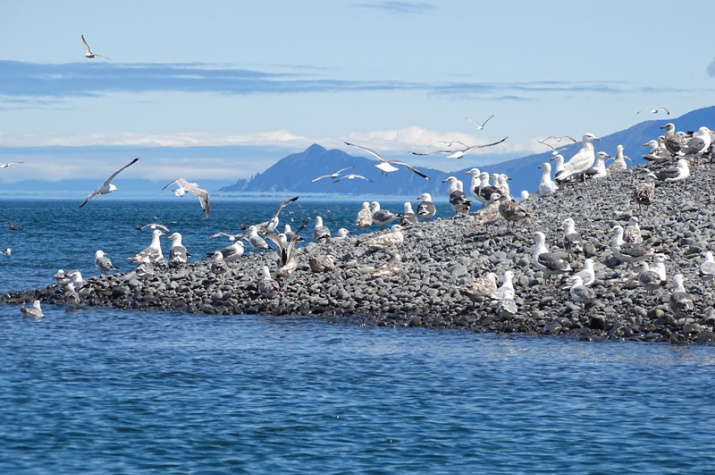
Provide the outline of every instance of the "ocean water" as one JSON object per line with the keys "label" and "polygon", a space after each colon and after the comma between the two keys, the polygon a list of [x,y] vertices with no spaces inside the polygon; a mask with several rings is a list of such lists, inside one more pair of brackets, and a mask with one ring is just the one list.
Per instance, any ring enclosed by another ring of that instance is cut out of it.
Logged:
{"label": "ocean water", "polygon": [[[410,328],[393,329],[361,327],[348,321],[310,317],[214,316],[88,308],[74,310],[46,305],[41,320],[24,319],[16,306],[0,305],[0,473],[631,473],[715,473],[715,396],[715,348],[628,342],[587,343],[552,337],[508,336]],[[206,237],[216,231],[234,232],[239,222],[251,223],[269,218],[278,202],[216,200],[210,220],[204,220],[197,202],[182,200],[149,202],[97,199],[78,212],[74,201],[3,200],[6,215],[24,230],[0,231],[1,247],[12,247],[12,256],[1,256],[0,292],[48,286],[56,269],[80,269],[86,278],[94,274],[93,251],[102,248],[123,271],[132,269],[126,259],[148,245],[150,235],[133,230],[133,225],[159,221],[182,233],[190,252],[198,257],[227,243]],[[322,214],[331,227],[350,226],[361,203],[305,202],[284,217],[299,224],[304,216]]]}

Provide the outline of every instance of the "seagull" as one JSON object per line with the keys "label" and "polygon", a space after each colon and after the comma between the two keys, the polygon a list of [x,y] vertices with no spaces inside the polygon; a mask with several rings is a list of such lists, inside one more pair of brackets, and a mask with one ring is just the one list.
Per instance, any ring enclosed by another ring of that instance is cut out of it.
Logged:
{"label": "seagull", "polygon": [[242,241],[238,240],[218,251],[222,254],[223,260],[227,263],[233,262],[239,259],[243,255],[245,250],[245,246]]}
{"label": "seagull", "polygon": [[316,216],[313,233],[313,239],[317,242],[323,239],[327,240],[331,237],[331,233],[328,227],[323,224],[322,216]]}
{"label": "seagull", "polygon": [[71,270],[66,273],[66,276],[72,279],[74,287],[80,297],[85,297],[89,296],[92,292],[92,288],[84,281],[81,272],[78,270]]}
{"label": "seagull", "polygon": [[100,270],[100,275],[111,270],[116,270],[117,268],[113,265],[111,261],[102,250],[97,250],[95,253],[95,259],[94,263],[98,270]]}
{"label": "seagull", "polygon": [[677,163],[675,167],[659,170],[656,174],[658,180],[666,182],[672,182],[681,181],[687,179],[690,175],[689,167],[690,167],[689,163],[684,159],[680,158]]}
{"label": "seagull", "polygon": [[467,120],[477,126],[478,130],[483,130],[488,121],[492,119],[494,116],[494,114],[493,114],[481,124],[469,118],[464,117],[466,118],[464,119]]}
{"label": "seagull", "polygon": [[680,153],[684,155],[694,155],[695,157],[696,166],[698,166],[700,156],[709,150],[712,140],[711,135],[715,133],[707,127],[703,126],[694,133],[692,137],[681,150]]}
{"label": "seagull", "polygon": [[[284,225],[284,233],[282,233],[286,236],[286,240],[289,241],[295,236],[295,232],[294,232],[289,224]],[[299,242],[304,240],[302,237],[298,236],[297,238]]]}
{"label": "seagull", "polygon": [[373,181],[361,175],[355,174],[349,174],[344,176],[337,179],[338,180],[333,181],[333,183],[337,183],[343,180],[344,179],[350,179],[350,180],[358,178],[358,179],[362,179],[371,182]]}
{"label": "seagull", "polygon": [[660,136],[658,140],[651,140],[642,146],[650,146],[651,150],[647,154],[642,156],[643,160],[658,162],[658,163],[670,160],[671,156],[670,152],[665,148],[664,141],[664,136]]}
{"label": "seagull", "polygon": [[649,291],[657,290],[664,283],[661,279],[659,273],[651,269],[646,261],[639,263],[637,278],[639,285]]}
{"label": "seagull", "polygon": [[0,168],[6,168],[14,164],[21,164],[25,162],[19,161],[4,162],[0,161]]}
{"label": "seagull", "polygon": [[125,169],[137,162],[140,158],[134,158],[131,162],[126,165],[113,173],[97,188],[89,194],[83,202],[77,209],[81,208],[91,199],[95,196],[98,196],[116,191],[117,187],[113,184],[111,182],[117,175]]}
{"label": "seagull", "polygon": [[337,235],[337,236],[331,238],[330,240],[333,241],[338,241],[346,239],[348,234],[351,232],[345,228],[339,228]]}
{"label": "seagull", "polygon": [[441,182],[445,183],[449,183],[449,189],[448,194],[449,198],[449,202],[455,213],[455,215],[468,213],[471,205],[471,201],[467,197],[465,193],[460,189],[461,182],[455,176],[450,176]]}
{"label": "seagull", "polygon": [[465,173],[467,175],[471,175],[471,180],[469,189],[472,196],[478,201],[483,203],[481,199],[478,194],[478,190],[480,185],[480,179],[481,171],[477,168],[473,168]]}
{"label": "seagull", "polygon": [[546,281],[550,280],[551,275],[571,272],[572,269],[569,263],[555,254],[548,251],[545,244],[545,235],[541,232],[536,232],[534,235],[535,247],[532,257],[531,262],[537,269],[542,271],[546,276]]}
{"label": "seagull", "polygon": [[367,228],[372,225],[373,219],[372,211],[369,202],[363,202],[361,209],[357,214],[355,221],[355,224],[358,230]]}
{"label": "seagull", "polygon": [[171,232],[167,226],[161,224],[155,223],[151,223],[143,226],[139,225],[135,225],[135,229],[140,231],[142,232],[147,228],[149,228],[153,230],[158,228],[163,230],[167,232]]}
{"label": "seagull", "polygon": [[431,194],[427,193],[423,193],[423,194],[416,198],[421,201],[418,205],[416,213],[417,217],[421,219],[427,219],[429,222],[436,212],[436,208],[432,200]]}
{"label": "seagull", "polygon": [[649,206],[653,202],[655,193],[655,181],[658,177],[653,173],[649,172],[646,176],[644,181],[637,184],[634,189],[632,196],[632,200],[638,204],[639,208],[639,213],[642,212],[642,207],[645,206],[647,211]]}
{"label": "seagull", "polygon": [[0,251],[0,254],[8,256],[10,256],[12,251],[11,252],[11,248],[5,248],[4,250]]}
{"label": "seagull", "polygon": [[605,166],[605,158],[612,157],[603,151],[599,151],[596,156],[596,164],[592,167],[588,169],[584,172],[586,177],[590,179],[594,179],[603,178],[609,175]]}
{"label": "seagull", "polygon": [[507,222],[511,223],[511,230],[513,233],[515,222],[532,217],[529,213],[516,202],[508,196],[500,196],[500,201],[498,209],[499,213]]}
{"label": "seagull", "polygon": [[342,172],[346,170],[354,168],[355,167],[347,167],[339,170],[331,174],[322,175],[318,177],[311,180],[311,182],[315,182],[325,178],[337,179],[341,172]]}
{"label": "seagull", "polygon": [[592,259],[585,259],[584,261],[582,270],[573,275],[580,277],[584,286],[589,287],[595,280],[594,264]]}
{"label": "seagull", "polygon": [[470,150],[494,146],[499,144],[505,141],[509,137],[505,137],[499,141],[493,143],[480,145],[465,146],[464,148],[457,150],[440,150],[424,153],[414,152],[410,152],[410,154],[415,155],[422,156],[440,154],[448,154],[446,158],[450,158],[461,159]]}
{"label": "seagull", "polygon": [[481,302],[487,297],[491,296],[497,289],[497,275],[489,271],[485,277],[475,279],[469,284],[463,287],[456,289],[463,295],[464,295],[474,302]]}
{"label": "seagull", "polygon": [[664,107],[660,108],[653,108],[647,107],[638,111],[637,114],[639,114],[644,111],[647,111],[654,114],[658,113],[659,111],[663,111],[667,114],[665,115],[670,115],[670,112],[665,108]]}
{"label": "seagull", "polygon": [[583,254],[583,239],[579,233],[575,229],[575,221],[571,218],[567,218],[563,221],[564,229],[564,233],[562,239],[562,244],[564,249],[571,254]]}
{"label": "seagull", "polygon": [[715,260],[711,251],[707,251],[705,255],[705,259],[700,265],[699,269],[699,273],[702,279],[711,282],[715,282]]}
{"label": "seagull", "polygon": [[215,237],[224,236],[228,238],[231,242],[235,241],[236,239],[243,238],[244,234],[243,233],[233,234],[228,233],[224,232],[217,232],[208,237],[208,239],[215,238]]}
{"label": "seagull", "polygon": [[209,216],[209,193],[204,189],[200,188],[197,183],[188,182],[183,178],[178,178],[162,188],[162,191],[171,185],[175,184],[179,187],[173,191],[175,195],[183,198],[184,194],[188,192],[199,197],[200,203],[207,219]]}
{"label": "seagull", "polygon": [[[271,248],[262,237],[258,235],[258,228],[255,226],[250,226],[247,231],[247,232],[243,237],[251,246],[255,250],[271,250]],[[267,229],[263,231],[271,231]]]}
{"label": "seagull", "polygon": [[[557,142],[561,142],[563,139],[567,139],[574,143],[578,142],[573,138],[569,136],[560,136],[558,137],[554,136],[550,136],[536,142],[546,146],[551,149],[554,156],[559,154],[559,150],[555,147],[546,142],[553,139]],[[561,145],[558,149],[564,149],[567,145]]]}
{"label": "seagull", "polygon": [[185,247],[182,243],[182,236],[179,232],[175,232],[170,235],[166,238],[172,240],[172,244],[170,248],[169,255],[169,261],[172,265],[177,266],[185,264],[189,255]]}
{"label": "seagull", "polygon": [[377,236],[365,241],[365,244],[373,248],[384,248],[403,244],[404,240],[404,237],[402,233],[402,225],[396,224],[391,227],[391,232]]}
{"label": "seagull", "polygon": [[667,129],[664,138],[664,145],[668,152],[670,152],[671,156],[678,154],[685,144],[684,139],[679,135],[675,133],[675,125],[672,123],[668,123],[665,125],[659,128],[663,129]]}
{"label": "seagull", "polygon": [[216,251],[213,255],[213,260],[211,264],[211,272],[214,274],[219,275],[227,273],[230,270],[222,255],[221,251]]}
{"label": "seagull", "polygon": [[627,165],[625,161],[626,158],[632,162],[634,161],[630,157],[623,155],[624,148],[620,143],[617,147],[617,151],[616,156],[611,164],[607,168],[607,173],[610,174],[617,172],[622,171],[627,169]]}
{"label": "seagull", "polygon": [[498,192],[496,192],[491,195],[489,204],[478,212],[477,216],[471,225],[477,227],[482,226],[486,226],[489,233],[491,233],[491,226],[502,216],[499,212],[500,200],[502,195]]}
{"label": "seagull", "polygon": [[99,57],[111,60],[111,58],[98,54],[93,53],[89,45],[82,34],[81,37],[82,41],[86,47],[87,51],[84,56],[89,59],[91,59]]}
{"label": "seagull", "polygon": [[311,219],[308,219],[297,229],[294,237],[285,244],[280,238],[280,237],[271,231],[266,230],[266,236],[277,245],[277,252],[279,256],[279,265],[276,276],[280,278],[287,277],[293,273],[297,268],[298,265],[295,253],[295,246],[298,241],[297,238],[299,234],[309,223]]}
{"label": "seagull", "polygon": [[623,236],[624,230],[619,224],[613,227],[613,235],[611,239],[611,247],[613,255],[620,261],[628,263],[630,267],[634,263],[643,261],[654,254],[653,249],[644,246],[640,244],[631,244],[623,242]]}
{"label": "seagull", "polygon": [[557,185],[551,178],[551,165],[548,161],[539,166],[538,168],[542,169],[542,174],[539,186],[539,194],[542,196],[547,196],[555,193],[558,189]]}
{"label": "seagull", "polygon": [[503,278],[502,285],[498,288],[490,295],[491,299],[500,300],[507,297],[510,293],[513,298],[514,292],[513,281],[514,273],[511,271],[505,271]]}
{"label": "seagull", "polygon": [[404,212],[401,217],[400,224],[405,227],[418,223],[418,219],[412,208],[412,204],[408,201],[404,203]]}
{"label": "seagull", "polygon": [[594,290],[584,285],[582,279],[577,275],[573,275],[571,278],[571,286],[569,292],[572,299],[575,303],[584,304],[584,305],[592,302],[596,300],[597,296]]}
{"label": "seagull", "polygon": [[22,229],[21,227],[14,224],[12,220],[9,220],[9,222],[10,230],[14,231]]}
{"label": "seagull", "polygon": [[548,160],[557,162],[555,164],[554,173],[557,174],[563,170],[564,164],[564,158],[561,154],[557,154],[555,155]]}
{"label": "seagull", "polygon": [[669,302],[669,307],[676,317],[683,317],[691,314],[694,310],[694,305],[692,297],[686,292],[683,284],[684,278],[682,274],[675,274],[672,281],[673,292],[670,297]]}
{"label": "seagull", "polygon": [[592,166],[595,159],[594,147],[592,143],[593,141],[597,141],[601,140],[589,132],[583,135],[582,140],[583,144],[581,149],[567,162],[564,164],[564,168],[556,174],[555,179],[558,180],[564,180],[572,175],[577,175],[586,171]]}
{"label": "seagull", "polygon": [[381,209],[378,201],[374,201],[371,203],[372,217],[374,223],[380,225],[381,229],[385,229],[383,227],[401,216],[393,213],[386,209]]}
{"label": "seagull", "polygon": [[258,226],[263,227],[275,232],[279,223],[279,214],[283,208],[294,201],[298,200],[299,196],[297,196],[290,199],[283,201],[278,207],[274,214],[269,221],[265,223],[262,223]]}
{"label": "seagull", "polygon": [[381,169],[384,174],[387,175],[387,173],[396,171],[399,169],[391,164],[403,165],[406,168],[412,171],[423,178],[429,180],[430,178],[422,173],[420,171],[404,162],[396,160],[387,160],[382,157],[376,152],[366,147],[351,143],[347,142],[343,142],[347,145],[356,147],[364,150],[369,153],[378,158],[379,162],[376,167]]}
{"label": "seagull", "polygon": [[328,254],[322,254],[318,255],[314,255],[309,257],[309,266],[312,273],[321,273],[330,272],[335,269],[335,256]]}
{"label": "seagull", "polygon": [[643,239],[639,225],[639,218],[635,216],[631,216],[624,230],[624,234],[623,236],[624,242],[632,244],[643,244]]}
{"label": "seagull", "polygon": [[480,175],[480,183],[479,187],[477,191],[480,201],[484,204],[489,203],[491,194],[498,192],[501,194],[501,190],[497,186],[489,184],[489,174],[486,172],[482,172]]}
{"label": "seagull", "polygon": [[277,281],[272,278],[269,269],[265,264],[262,268],[262,279],[258,281],[257,288],[259,294],[267,298],[272,298],[280,291],[280,287]]}
{"label": "seagull", "polygon": [[41,305],[39,300],[34,300],[32,307],[21,306],[20,310],[23,316],[29,318],[39,318],[43,317],[43,313],[41,309]]}
{"label": "seagull", "polygon": [[156,264],[163,258],[160,241],[160,237],[165,235],[161,230],[155,229],[152,234],[152,240],[150,246],[144,249],[135,256],[127,258],[129,260],[136,263],[145,262]]}

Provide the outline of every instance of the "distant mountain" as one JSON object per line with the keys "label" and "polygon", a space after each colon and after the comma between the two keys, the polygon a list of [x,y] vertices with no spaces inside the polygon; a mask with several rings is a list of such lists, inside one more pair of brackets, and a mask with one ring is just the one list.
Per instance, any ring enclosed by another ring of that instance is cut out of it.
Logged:
{"label": "distant mountain", "polygon": [[[376,161],[362,156],[354,156],[338,149],[328,150],[315,143],[303,152],[290,155],[280,160],[264,172],[256,175],[250,180],[240,180],[235,184],[221,188],[219,192],[329,193],[371,195],[402,195],[415,197],[424,192],[430,192],[435,199],[446,198],[447,185],[441,182],[448,176],[453,175],[465,181],[465,192],[469,185],[469,177],[464,175],[471,167],[465,168],[448,173],[428,168],[418,168],[432,179],[426,180],[399,165],[400,170],[385,176],[375,167]],[[657,119],[641,122],[625,130],[603,137],[595,145],[596,151],[604,151],[615,156],[617,144],[623,145],[626,154],[638,164],[643,162],[641,155],[650,150],[642,144],[656,138],[664,132],[660,127],[668,122],[673,122],[678,130],[693,131],[704,125],[715,130],[715,106],[695,110],[675,119],[659,113]],[[522,189],[537,191],[541,173],[537,167],[553,156],[549,151],[482,167],[479,169],[491,173],[506,173],[511,179],[510,185],[513,194],[518,196]],[[334,184],[330,177],[312,183],[317,176],[333,173],[344,167],[352,167],[341,175],[353,173],[365,176],[374,182],[357,179],[340,181]],[[564,147],[562,154],[568,160],[581,146],[581,142]]]}

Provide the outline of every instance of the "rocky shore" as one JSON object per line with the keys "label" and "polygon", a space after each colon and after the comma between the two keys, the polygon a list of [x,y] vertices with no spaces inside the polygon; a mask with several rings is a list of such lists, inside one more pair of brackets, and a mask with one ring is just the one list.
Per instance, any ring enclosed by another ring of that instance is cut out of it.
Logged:
{"label": "rocky shore", "polygon": [[[102,306],[120,309],[160,310],[212,314],[310,315],[351,319],[359,324],[454,329],[484,332],[567,335],[584,340],[617,339],[680,343],[705,343],[715,341],[715,286],[698,275],[705,251],[715,249],[715,220],[712,195],[715,182],[715,164],[691,168],[691,176],[683,182],[657,184],[654,202],[643,216],[631,198],[633,189],[649,171],[674,165],[670,163],[661,165],[646,164],[581,185],[568,185],[552,196],[530,198],[521,204],[533,217],[516,223],[513,233],[507,232],[506,221],[499,219],[491,231],[470,225],[474,216],[444,217],[404,228],[404,243],[387,249],[373,249],[364,242],[389,230],[321,243],[311,243],[298,248],[298,270],[280,284],[285,288],[268,298],[259,294],[258,285],[265,264],[275,276],[277,252],[248,253],[229,265],[229,272],[217,276],[211,272],[211,260],[190,263],[182,267],[155,271],[154,275],[142,277],[133,272],[88,279],[78,304],[68,302],[66,294],[56,283],[44,289],[4,293],[0,300],[10,305],[39,300],[44,304]],[[667,305],[671,292],[669,283],[654,291],[639,286],[629,271],[612,254],[610,243],[613,225],[625,226],[631,216],[639,216],[644,244],[667,256],[666,265],[668,281],[676,272],[685,276],[685,290],[692,296],[696,309],[689,315],[676,317]],[[573,302],[568,289],[568,280],[557,276],[545,283],[545,276],[530,263],[536,231],[544,232],[548,249],[569,260],[575,271],[580,270],[586,257],[595,262],[596,281],[592,284],[598,299],[585,305]],[[496,300],[472,301],[457,289],[493,271],[500,283],[506,270],[514,273],[516,313],[497,312]],[[564,219],[571,217],[586,242],[583,255],[574,258],[560,248]],[[395,275],[376,276],[372,271],[395,254],[401,255],[401,270]],[[335,268],[327,272],[312,272],[309,257],[329,254],[335,256]],[[312,223],[302,234],[312,232]],[[472,204],[473,213],[480,206]]]}

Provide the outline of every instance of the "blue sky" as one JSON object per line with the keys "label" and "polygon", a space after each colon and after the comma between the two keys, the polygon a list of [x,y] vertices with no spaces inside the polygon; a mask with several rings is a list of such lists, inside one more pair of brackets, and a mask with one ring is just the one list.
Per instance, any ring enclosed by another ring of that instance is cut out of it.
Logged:
{"label": "blue sky", "polygon": [[[191,180],[247,178],[288,154],[300,151],[313,143],[358,154],[358,150],[342,144],[347,140],[379,150],[387,157],[408,158],[407,151],[423,151],[439,140],[486,143],[510,136],[505,143],[488,151],[509,158],[547,150],[536,141],[549,135],[609,134],[644,120],[668,118],[662,114],[635,113],[646,107],[667,107],[674,118],[693,109],[712,105],[715,77],[710,1],[488,2],[438,1],[133,1],[116,2],[5,0],[2,5],[3,27],[0,34],[0,160],[25,160],[25,165],[4,169],[0,181],[16,181],[30,177],[51,180],[70,177],[103,178],[148,147],[171,146],[172,153],[126,170],[126,177],[172,179],[180,174]],[[469,155],[459,163],[435,155],[413,163],[447,170],[468,167],[479,155]],[[51,147],[98,147],[97,157],[73,160],[66,152],[55,157]],[[205,146],[236,146],[235,156],[206,154]],[[83,33],[94,51],[113,59],[84,59]],[[465,116],[481,122],[495,114],[483,131],[465,120]],[[177,159],[174,147],[185,147],[185,159]],[[40,147],[44,152],[27,154],[27,147]]]}

